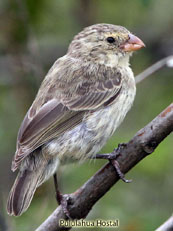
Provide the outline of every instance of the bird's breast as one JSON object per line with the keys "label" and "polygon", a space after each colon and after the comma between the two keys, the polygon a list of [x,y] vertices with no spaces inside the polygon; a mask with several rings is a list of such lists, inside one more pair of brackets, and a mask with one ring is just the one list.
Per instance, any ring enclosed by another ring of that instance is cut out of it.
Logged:
{"label": "bird's breast", "polygon": [[115,132],[116,128],[120,125],[127,113],[130,109],[133,103],[135,96],[136,91],[135,84],[132,88],[128,88],[124,86],[123,85],[120,93],[117,97],[112,103],[112,104],[105,107],[91,114],[86,120],[87,127],[89,131],[95,132],[95,136],[93,139],[96,141],[100,139],[101,140],[105,140],[105,143],[109,137]]}

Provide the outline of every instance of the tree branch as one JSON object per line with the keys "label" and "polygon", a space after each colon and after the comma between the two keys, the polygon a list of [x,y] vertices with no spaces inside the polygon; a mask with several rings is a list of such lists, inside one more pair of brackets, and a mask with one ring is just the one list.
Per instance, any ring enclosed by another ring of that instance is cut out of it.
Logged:
{"label": "tree branch", "polygon": [[139,83],[152,74],[165,66],[171,68],[173,68],[173,55],[166,57],[160,60],[154,64],[152,65],[148,68],[139,74],[135,77],[136,84],[138,84]]}
{"label": "tree branch", "polygon": [[156,231],[172,231],[173,229],[173,214],[166,222],[159,227]]}
{"label": "tree branch", "polygon": [[[151,154],[160,143],[165,138],[173,131],[173,104],[171,104],[161,113],[158,116],[142,129],[136,133],[136,135],[125,145],[115,151],[115,154],[119,154],[117,160],[123,173],[126,173],[132,168],[139,162],[149,154]],[[119,180],[119,178],[111,164],[107,164],[103,167],[81,187],[75,192],[71,194],[69,194],[68,209],[73,219],[78,219],[85,218],[95,203]],[[51,231],[68,230],[63,227],[60,227],[59,223],[60,219],[68,219],[64,214],[60,205],[35,231]]]}

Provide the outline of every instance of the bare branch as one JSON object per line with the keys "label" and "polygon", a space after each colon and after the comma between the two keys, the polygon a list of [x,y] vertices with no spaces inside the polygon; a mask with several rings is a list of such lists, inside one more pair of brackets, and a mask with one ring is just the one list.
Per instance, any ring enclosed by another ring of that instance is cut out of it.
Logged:
{"label": "bare branch", "polygon": [[[117,159],[120,165],[121,171],[124,173],[128,172],[128,171],[149,154],[151,154],[163,139],[167,137],[173,130],[173,103],[168,107],[153,120],[136,134],[124,147],[124,145],[119,149],[114,152],[119,155]],[[111,164],[107,164],[101,169],[92,177],[81,187],[75,192],[69,195],[68,208],[72,218],[77,219],[85,218],[91,209],[94,204],[119,180],[119,178]],[[59,224],[60,219],[67,219],[64,214],[60,205],[42,224],[38,227],[36,231],[52,231],[67,230],[63,227],[60,227]]]}
{"label": "bare branch", "polygon": [[173,214],[168,220],[157,229],[155,230],[158,231],[172,231],[173,229]]}
{"label": "bare branch", "polygon": [[152,74],[165,66],[170,67],[168,68],[173,68],[173,55],[172,55],[170,56],[169,56],[160,60],[151,66],[135,77],[136,84],[137,84],[142,81],[146,78]]}

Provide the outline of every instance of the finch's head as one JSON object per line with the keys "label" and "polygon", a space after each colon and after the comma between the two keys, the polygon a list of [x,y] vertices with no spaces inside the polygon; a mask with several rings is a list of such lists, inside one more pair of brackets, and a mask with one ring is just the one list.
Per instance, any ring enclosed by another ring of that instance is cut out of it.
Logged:
{"label": "finch's head", "polygon": [[74,38],[70,45],[67,53],[75,57],[84,58],[88,60],[94,60],[101,63],[105,63],[105,61],[108,65],[110,61],[114,58],[118,60],[124,57],[129,57],[133,51],[139,50],[141,48],[145,46],[143,42],[139,38],[132,34],[125,28],[121,26],[118,26],[110,24],[96,24],[86,28],[81,32],[77,35]]}

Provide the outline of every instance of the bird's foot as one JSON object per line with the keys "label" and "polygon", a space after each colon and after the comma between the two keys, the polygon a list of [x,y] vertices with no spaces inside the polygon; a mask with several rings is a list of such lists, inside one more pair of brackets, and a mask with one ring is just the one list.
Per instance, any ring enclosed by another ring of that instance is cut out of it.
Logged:
{"label": "bird's foot", "polygon": [[[119,146],[113,150],[113,152],[117,152],[120,153],[122,149],[126,147],[128,145],[125,143],[121,143],[117,145]],[[116,154],[119,155],[121,154]]]}
{"label": "bird's foot", "polygon": [[120,167],[120,166],[117,160],[116,160],[118,156],[119,156],[122,149],[122,148],[126,147],[126,144],[124,143],[121,144],[120,143],[116,149],[113,149],[115,150],[111,153],[101,154],[96,154],[96,156],[92,158],[101,159],[105,159],[109,160],[112,165],[115,169],[120,179],[126,183],[129,183],[133,181],[131,180],[129,180],[125,179],[125,177],[123,173],[121,172]]}
{"label": "bird's foot", "polygon": [[61,205],[63,211],[66,216],[70,219],[71,219],[70,213],[68,209],[68,204],[70,197],[66,194],[62,195],[64,194],[61,194],[58,188],[58,185],[57,176],[55,172],[54,177],[54,181],[55,189],[56,199],[59,205]]}
{"label": "bird's foot", "polygon": [[58,190],[58,194],[56,191],[56,199],[59,205],[61,205],[63,211],[66,216],[70,219],[71,219],[70,213],[68,209],[68,204],[70,197],[69,198],[68,194],[61,194]]}

